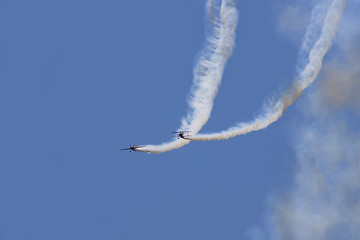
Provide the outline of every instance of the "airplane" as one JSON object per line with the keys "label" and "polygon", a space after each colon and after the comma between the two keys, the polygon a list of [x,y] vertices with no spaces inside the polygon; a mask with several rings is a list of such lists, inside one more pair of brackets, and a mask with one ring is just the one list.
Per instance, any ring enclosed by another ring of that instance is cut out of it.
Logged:
{"label": "airplane", "polygon": [[129,150],[130,152],[133,151],[138,151],[136,150],[145,146],[140,146],[132,145],[128,148],[120,149],[118,149],[122,151],[123,150]]}
{"label": "airplane", "polygon": [[175,131],[177,132],[173,132],[171,133],[175,133],[177,134],[173,137],[177,137],[179,140],[179,138],[186,139],[186,137],[189,137],[190,135],[189,133],[192,131]]}

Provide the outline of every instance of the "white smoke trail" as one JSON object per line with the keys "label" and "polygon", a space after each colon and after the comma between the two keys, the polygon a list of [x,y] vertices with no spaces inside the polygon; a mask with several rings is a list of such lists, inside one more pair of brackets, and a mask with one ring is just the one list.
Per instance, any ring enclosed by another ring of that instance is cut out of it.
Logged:
{"label": "white smoke trail", "polygon": [[[226,63],[232,52],[234,47],[235,37],[235,31],[237,23],[238,13],[234,0],[209,0],[207,3],[207,16],[210,33],[207,37],[205,47],[201,52],[197,63],[193,70],[194,78],[194,82],[191,91],[191,95],[189,101],[190,111],[185,119],[183,119],[179,130],[191,131],[191,133],[196,134],[208,120],[213,106],[213,102],[219,88]],[[160,153],[179,148],[189,143],[189,140],[178,139],[174,141],[157,145],[146,145],[135,150],[150,153]]]}
{"label": "white smoke trail", "polygon": [[209,134],[200,134],[188,137],[188,140],[198,141],[221,140],[226,139],[251,132],[266,128],[269,125],[280,118],[287,107],[293,104],[302,93],[304,89],[310,85],[316,78],[321,68],[323,58],[328,51],[331,45],[331,43],[336,33],[338,23],[348,1],[346,0],[333,0],[328,8],[324,20],[322,21],[322,14],[313,14],[313,22],[308,29],[300,53],[302,54],[307,52],[316,34],[318,23],[323,22],[319,38],[311,49],[307,57],[307,63],[294,82],[293,82],[292,87],[283,94],[278,101],[271,105],[264,108],[265,109],[264,113],[251,122],[240,123],[236,126],[222,132]]}

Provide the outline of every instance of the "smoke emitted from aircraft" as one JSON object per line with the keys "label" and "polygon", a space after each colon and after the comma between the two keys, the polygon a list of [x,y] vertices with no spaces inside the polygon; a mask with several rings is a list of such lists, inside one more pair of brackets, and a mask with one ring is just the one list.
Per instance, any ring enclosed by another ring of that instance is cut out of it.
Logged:
{"label": "smoke emitted from aircraft", "polygon": [[[216,97],[222,78],[223,73],[226,63],[233,51],[235,39],[235,31],[238,17],[238,13],[233,0],[209,0],[206,5],[207,13],[207,25],[208,33],[206,37],[206,42],[204,47],[200,53],[196,64],[193,71],[194,78],[190,96],[188,102],[190,109],[186,117],[182,120],[182,124],[178,131],[191,131],[192,134],[196,134],[208,120],[213,106],[214,98]],[[174,141],[157,145],[147,145],[135,149],[138,151],[152,153],[160,153],[169,151],[183,146],[191,142],[181,138]]]}
{"label": "smoke emitted from aircraft", "polygon": [[254,131],[260,130],[265,128],[280,118],[285,110],[297,100],[297,99],[302,93],[315,79],[319,73],[322,66],[322,62],[325,55],[328,51],[330,47],[337,30],[338,23],[345,8],[348,1],[346,0],[334,0],[329,3],[327,2],[318,5],[314,8],[310,25],[307,29],[299,55],[299,63],[297,76],[290,88],[282,94],[277,101],[271,102],[263,107],[263,113],[251,122],[242,122],[229,129],[218,133],[193,135],[186,138],[187,140],[198,141],[223,140]]}

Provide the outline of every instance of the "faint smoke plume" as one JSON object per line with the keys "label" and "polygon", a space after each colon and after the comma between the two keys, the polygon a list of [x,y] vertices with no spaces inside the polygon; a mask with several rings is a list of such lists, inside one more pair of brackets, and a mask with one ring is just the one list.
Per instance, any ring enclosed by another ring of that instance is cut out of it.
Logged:
{"label": "faint smoke plume", "polygon": [[360,1],[350,1],[347,9],[339,26],[339,31],[329,59],[325,64],[316,89],[306,96],[302,104],[303,121],[296,129],[293,136],[297,163],[295,171],[294,182],[291,189],[280,196],[273,198],[269,220],[268,231],[262,231],[263,236],[267,232],[268,239],[281,240],[360,240],[360,110],[360,43]]}
{"label": "faint smoke plume", "polygon": [[353,133],[345,119],[325,118],[314,122],[310,126],[302,127],[298,134],[299,139],[296,148],[297,163],[298,165],[295,177],[294,188],[275,204],[273,219],[278,239],[285,240],[340,240],[344,239],[351,240],[359,240],[360,232],[360,148],[359,134]]}
{"label": "faint smoke plume", "polygon": [[[305,121],[309,123],[298,127],[295,133],[295,148],[297,164],[293,188],[278,199],[273,205],[273,212],[272,221],[275,231],[274,239],[287,240],[358,240],[360,235],[360,135],[358,123],[360,119],[356,113],[352,115],[353,98],[346,101],[341,101],[342,107],[331,98],[327,97],[329,88],[321,86],[329,80],[334,79],[334,76],[324,75],[319,88],[307,97],[304,108]],[[346,74],[340,77],[347,82],[355,81],[359,82],[360,78],[347,78]],[[339,89],[338,94],[349,94],[349,89]]]}
{"label": "faint smoke plume", "polygon": [[278,21],[278,30],[281,34],[287,38],[288,38],[293,42],[297,44],[300,42],[303,37],[302,33],[306,31],[307,26],[309,23],[308,19],[310,19],[310,14],[306,11],[304,11],[304,6],[295,3],[294,5],[286,6],[280,15]]}
{"label": "faint smoke plume", "polygon": [[320,86],[322,93],[321,98],[324,103],[328,104],[328,106],[324,106],[324,110],[330,111],[334,111],[339,110],[345,108],[349,108],[360,113],[360,53],[359,49],[354,49],[354,52],[349,53],[348,57],[345,62],[340,62],[335,60],[329,63],[324,66],[323,77],[327,81],[321,81]]}

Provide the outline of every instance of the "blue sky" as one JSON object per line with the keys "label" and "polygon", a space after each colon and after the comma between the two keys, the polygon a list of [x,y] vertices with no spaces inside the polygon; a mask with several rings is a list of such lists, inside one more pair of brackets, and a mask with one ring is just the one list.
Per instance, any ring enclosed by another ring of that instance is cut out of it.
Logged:
{"label": "blue sky", "polygon": [[[250,230],[255,226],[263,224],[270,196],[286,189],[291,183],[295,164],[291,133],[298,120],[299,113],[297,104],[289,109],[280,120],[264,130],[225,141],[194,142],[181,149],[162,154],[128,153],[117,150],[132,144],[155,144],[171,140],[171,132],[177,129],[188,108],[186,100],[192,83],[192,70],[197,55],[204,41],[205,1],[117,1],[113,0],[97,1],[69,0],[59,1],[4,1],[0,2],[0,107],[1,111],[0,138],[0,240],[29,239],[248,239]],[[288,1],[238,1],[239,19],[235,49],[225,69],[223,80],[210,120],[203,128],[203,132],[223,130],[236,122],[250,120],[257,114],[265,99],[272,96],[294,76],[299,42],[290,40],[279,31],[278,20]]]}

